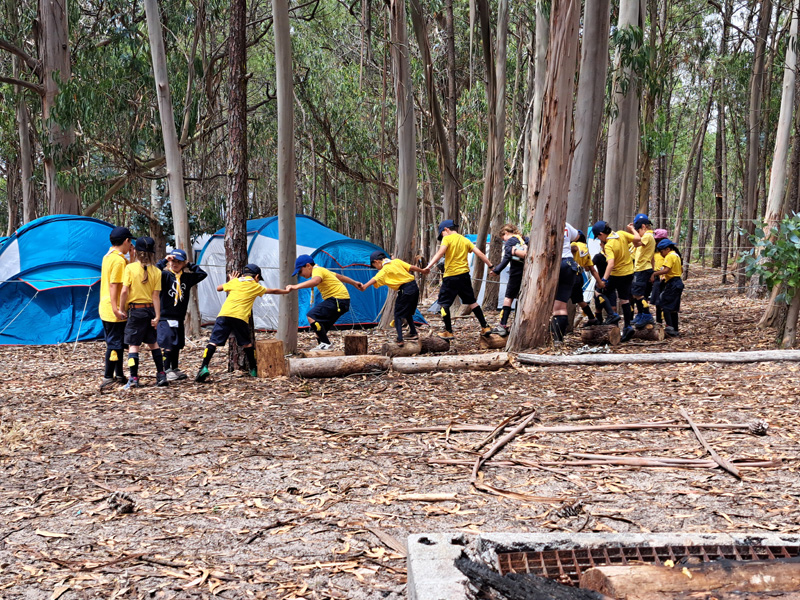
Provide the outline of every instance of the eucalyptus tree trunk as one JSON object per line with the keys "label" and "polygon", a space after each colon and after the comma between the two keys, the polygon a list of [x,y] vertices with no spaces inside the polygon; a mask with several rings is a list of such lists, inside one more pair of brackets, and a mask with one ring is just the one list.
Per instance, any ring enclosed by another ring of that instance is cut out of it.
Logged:
{"label": "eucalyptus tree trunk", "polygon": [[[754,233],[758,206],[759,157],[761,132],[761,119],[766,42],[771,20],[772,4],[771,0],[762,0],[758,3],[760,7],[756,39],[754,45],[754,55],[750,81],[750,93],[748,109],[748,120],[746,134],[747,146],[745,176],[744,207],[741,213],[740,227],[746,232],[739,237],[739,253],[745,252],[752,247],[749,237]],[[744,292],[746,280],[745,270],[741,270],[737,278],[739,293]]]}
{"label": "eucalyptus tree trunk", "polygon": [[[278,183],[279,255],[278,259],[279,275],[279,287],[283,288],[292,283],[292,274],[296,257],[296,223],[294,201],[295,190],[294,125],[294,101],[292,59],[292,49],[288,5],[288,0],[272,0],[273,25],[275,36],[275,50],[278,121],[278,149],[277,153],[278,167]],[[296,293],[279,296],[279,318],[277,336],[284,344],[284,351],[294,353],[297,348],[298,298]]]}
{"label": "eucalyptus tree trunk", "polygon": [[578,40],[581,6],[580,0],[553,0],[551,8],[551,37],[542,123],[540,173],[540,195],[536,202],[526,266],[516,318],[513,324],[507,347],[512,351],[543,345],[549,337],[549,324],[557,284],[566,215],[573,141],[572,122],[574,99],[574,80],[577,66]]}
{"label": "eucalyptus tree trunk", "polygon": [[458,120],[457,107],[458,98],[456,64],[454,15],[453,10],[453,0],[445,0],[446,17],[445,26],[445,39],[447,62],[447,89],[446,110],[448,115],[447,132],[448,145],[452,159],[453,165],[452,175],[456,183],[455,196],[452,204],[448,204],[449,200],[445,195],[443,208],[445,219],[459,220],[460,200],[460,181],[457,163],[455,159],[458,155],[457,124]]}
{"label": "eucalyptus tree trunk", "polygon": [[528,172],[527,191],[527,219],[532,222],[536,201],[539,195],[539,189],[542,119],[547,66],[547,55],[550,38],[550,21],[547,17],[544,4],[545,0],[537,0],[536,5],[535,26],[534,73],[534,88],[533,109],[530,127],[530,160]]}
{"label": "eucalyptus tree trunk", "polygon": [[[615,51],[612,105],[616,108],[616,115],[609,125],[604,194],[605,200],[603,219],[615,227],[622,227],[634,214],[636,199],[636,172],[638,160],[639,140],[639,84],[638,77],[631,67],[622,65],[621,49]],[[643,16],[640,12],[640,0],[620,0],[618,27],[620,31],[633,28],[641,28]]]}
{"label": "eucalyptus tree trunk", "polygon": [[715,144],[714,194],[715,198],[715,215],[712,260],[712,268],[720,268],[722,264],[722,242],[725,228],[723,179],[722,148],[724,141],[724,112],[725,108],[721,100],[722,93],[717,102],[717,128]]}
{"label": "eucalyptus tree trunk", "polygon": [[80,214],[80,199],[76,189],[59,181],[58,174],[60,170],[72,168],[71,146],[75,143],[75,133],[72,126],[62,127],[51,117],[60,83],[68,82],[71,77],[71,64],[69,44],[67,0],[39,0],[38,6],[39,34],[39,54],[41,61],[44,94],[42,99],[43,119],[48,129],[48,138],[49,148],[44,157],[44,168],[45,186],[50,214]]}
{"label": "eucalyptus tree trunk", "polygon": [[[410,68],[410,52],[406,24],[406,15],[405,0],[391,0],[389,5],[392,66],[395,87],[397,132],[398,138],[398,186],[397,213],[394,250],[393,255],[407,262],[412,262],[414,233],[416,228],[417,202],[417,181],[415,149],[416,145],[414,107]],[[387,329],[393,317],[393,311],[396,293],[390,291],[383,311],[380,326]]]}
{"label": "eucalyptus tree trunk", "polygon": [[[230,23],[228,45],[228,132],[229,142],[227,180],[227,198],[224,245],[226,256],[226,273],[240,272],[247,263],[247,237],[246,224],[248,213],[247,108],[246,53],[246,0],[230,0]],[[228,369],[232,371],[242,366],[244,359],[243,353],[234,339],[230,339],[230,345]],[[251,335],[253,334],[251,319]]]}
{"label": "eucalyptus tree trunk", "polygon": [[5,236],[11,236],[19,226],[19,209],[18,194],[17,190],[19,186],[20,174],[20,161],[18,157],[12,160],[8,160],[5,156],[6,193],[8,221]]}
{"label": "eucalyptus tree trunk", "polygon": [[165,152],[168,188],[175,235],[175,247],[190,250],[191,241],[183,175],[183,161],[176,128],[167,71],[166,58],[159,8],[157,0],[144,0],[144,5],[149,36],[161,126]]}
{"label": "eucalyptus tree trunk", "polygon": [[577,91],[575,117],[575,147],[570,182],[568,202],[567,221],[579,228],[585,228],[588,222],[592,187],[594,180],[598,141],[603,117],[610,23],[610,0],[596,0],[585,3],[581,51],[580,74]]}
{"label": "eucalyptus tree trunk", "polygon": [[22,223],[26,224],[36,218],[34,189],[32,184],[33,170],[33,163],[30,139],[30,118],[27,105],[19,87],[15,85],[17,94],[16,118],[19,141],[19,152],[21,177],[22,205]]}

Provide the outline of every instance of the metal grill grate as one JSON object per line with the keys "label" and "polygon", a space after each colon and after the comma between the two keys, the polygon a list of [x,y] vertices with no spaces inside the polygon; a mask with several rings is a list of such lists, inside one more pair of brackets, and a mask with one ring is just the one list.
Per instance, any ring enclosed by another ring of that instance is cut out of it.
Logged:
{"label": "metal grill grate", "polygon": [[578,548],[563,550],[497,553],[500,574],[515,573],[530,573],[559,581],[561,583],[577,587],[582,573],[591,567],[614,565],[645,564],[663,564],[667,559],[677,564],[682,560],[709,562],[721,558],[740,561],[754,561],[796,557],[800,556],[800,546],[703,545],[699,546],[669,546],[655,547],[645,546]]}

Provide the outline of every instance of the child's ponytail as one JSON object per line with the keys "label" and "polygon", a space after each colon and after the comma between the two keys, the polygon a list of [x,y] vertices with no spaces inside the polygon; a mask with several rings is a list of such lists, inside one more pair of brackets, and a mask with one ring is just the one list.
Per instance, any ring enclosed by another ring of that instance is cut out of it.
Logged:
{"label": "child's ponytail", "polygon": [[138,251],[136,254],[138,261],[142,264],[143,268],[144,275],[142,281],[143,285],[144,284],[148,283],[149,277],[149,267],[155,264],[155,260],[154,253],[150,252]]}

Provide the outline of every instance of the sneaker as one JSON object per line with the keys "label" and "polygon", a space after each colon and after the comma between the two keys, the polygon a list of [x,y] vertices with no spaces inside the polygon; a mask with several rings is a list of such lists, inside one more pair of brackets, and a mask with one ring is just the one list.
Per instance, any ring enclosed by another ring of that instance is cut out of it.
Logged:
{"label": "sneaker", "polygon": [[257,369],[251,369],[249,372],[249,376],[254,377],[258,377],[258,374]]}
{"label": "sneaker", "polygon": [[169,385],[167,374],[164,372],[159,372],[156,376],[156,385],[159,387],[164,387]]}
{"label": "sneaker", "polygon": [[210,374],[210,372],[207,366],[201,366],[195,378],[196,382],[202,383],[206,381]]}
{"label": "sneaker", "polygon": [[632,326],[624,327],[620,340],[622,342],[626,342],[630,340],[634,336],[635,330]]}
{"label": "sneaker", "polygon": [[437,334],[440,338],[447,339],[452,339],[455,337],[453,333],[445,330],[445,331],[440,332]]}
{"label": "sneaker", "polygon": [[116,382],[115,378],[108,378],[104,377],[102,381],[100,386],[100,390],[102,391],[112,385],[116,384]]}
{"label": "sneaker", "polygon": [[487,326],[481,328],[480,336],[488,337],[492,332],[492,328],[487,325]]}
{"label": "sneaker", "polygon": [[606,318],[604,322],[605,325],[610,325],[617,324],[621,320],[621,316],[617,313],[613,313]]}
{"label": "sneaker", "polygon": [[168,382],[178,381],[178,376],[175,370],[171,369],[167,369],[166,372],[166,378]]}
{"label": "sneaker", "polygon": [[509,327],[506,325],[498,324],[492,329],[491,333],[504,337],[508,336],[509,332]]}
{"label": "sneaker", "polygon": [[139,382],[139,378],[137,377],[130,377],[127,382],[123,389],[126,390],[130,390],[132,389],[141,387]]}
{"label": "sneaker", "polygon": [[592,319],[587,320],[583,327],[586,328],[595,326],[600,325],[600,321],[596,318],[592,318]]}
{"label": "sneaker", "polygon": [[404,347],[405,342],[401,339],[397,339],[395,343],[398,347]]}
{"label": "sneaker", "polygon": [[128,382],[128,378],[126,376],[122,375],[118,375],[114,377],[114,379],[119,385],[123,385],[127,383]]}
{"label": "sneaker", "polygon": [[671,326],[668,326],[664,328],[664,330],[665,335],[667,335],[671,337],[675,337],[679,336],[679,332],[676,330]]}
{"label": "sneaker", "polygon": [[321,342],[321,343],[314,347],[313,350],[328,351],[333,349],[333,344],[331,343],[327,343]]}
{"label": "sneaker", "polygon": [[173,369],[173,372],[176,376],[178,381],[182,380],[186,380],[188,378],[187,374],[182,371],[178,369]]}
{"label": "sneaker", "polygon": [[405,337],[405,340],[408,341],[415,341],[419,340],[419,336],[418,333],[415,332],[414,334],[410,334]]}
{"label": "sneaker", "polygon": [[648,313],[641,313],[634,324],[637,329],[641,329],[645,328],[649,324],[654,323],[654,319],[652,315]]}

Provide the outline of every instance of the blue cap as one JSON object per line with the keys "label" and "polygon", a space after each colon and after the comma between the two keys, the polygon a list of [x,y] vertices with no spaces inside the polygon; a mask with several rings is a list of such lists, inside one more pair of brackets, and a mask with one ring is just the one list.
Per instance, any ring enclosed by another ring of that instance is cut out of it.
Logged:
{"label": "blue cap", "polygon": [[641,213],[635,216],[633,223],[635,229],[639,229],[642,225],[652,224],[647,214]]}
{"label": "blue cap", "polygon": [[607,224],[604,220],[600,220],[593,224],[591,230],[595,237],[596,237],[606,229]]}
{"label": "blue cap", "polygon": [[656,245],[657,250],[662,250],[674,245],[672,241],[670,239],[666,238],[658,242],[657,247]]}
{"label": "blue cap", "polygon": [[293,273],[292,272],[292,277],[297,276],[300,271],[305,265],[309,264],[313,264],[314,261],[310,255],[305,254],[297,257],[295,264],[295,269]]}
{"label": "blue cap", "polygon": [[262,272],[259,266],[253,263],[249,263],[243,268],[242,273],[244,275],[251,275],[255,276],[262,277]]}
{"label": "blue cap", "polygon": [[137,239],[135,243],[135,250],[138,252],[142,252],[155,253],[155,242],[153,238],[149,237],[142,237]]}
{"label": "blue cap", "polygon": [[438,235],[437,240],[441,241],[443,232],[445,228],[450,229],[455,229],[456,227],[454,220],[444,220],[439,224],[438,229]]}
{"label": "blue cap", "polygon": [[383,251],[381,250],[377,250],[373,252],[372,252],[370,256],[370,263],[388,258],[387,254]]}
{"label": "blue cap", "polygon": [[109,236],[110,242],[116,245],[120,245],[129,239],[135,239],[128,228],[120,226],[113,228],[113,229]]}
{"label": "blue cap", "polygon": [[188,260],[188,256],[185,250],[179,249],[173,249],[169,255],[174,259],[179,261],[184,262]]}

